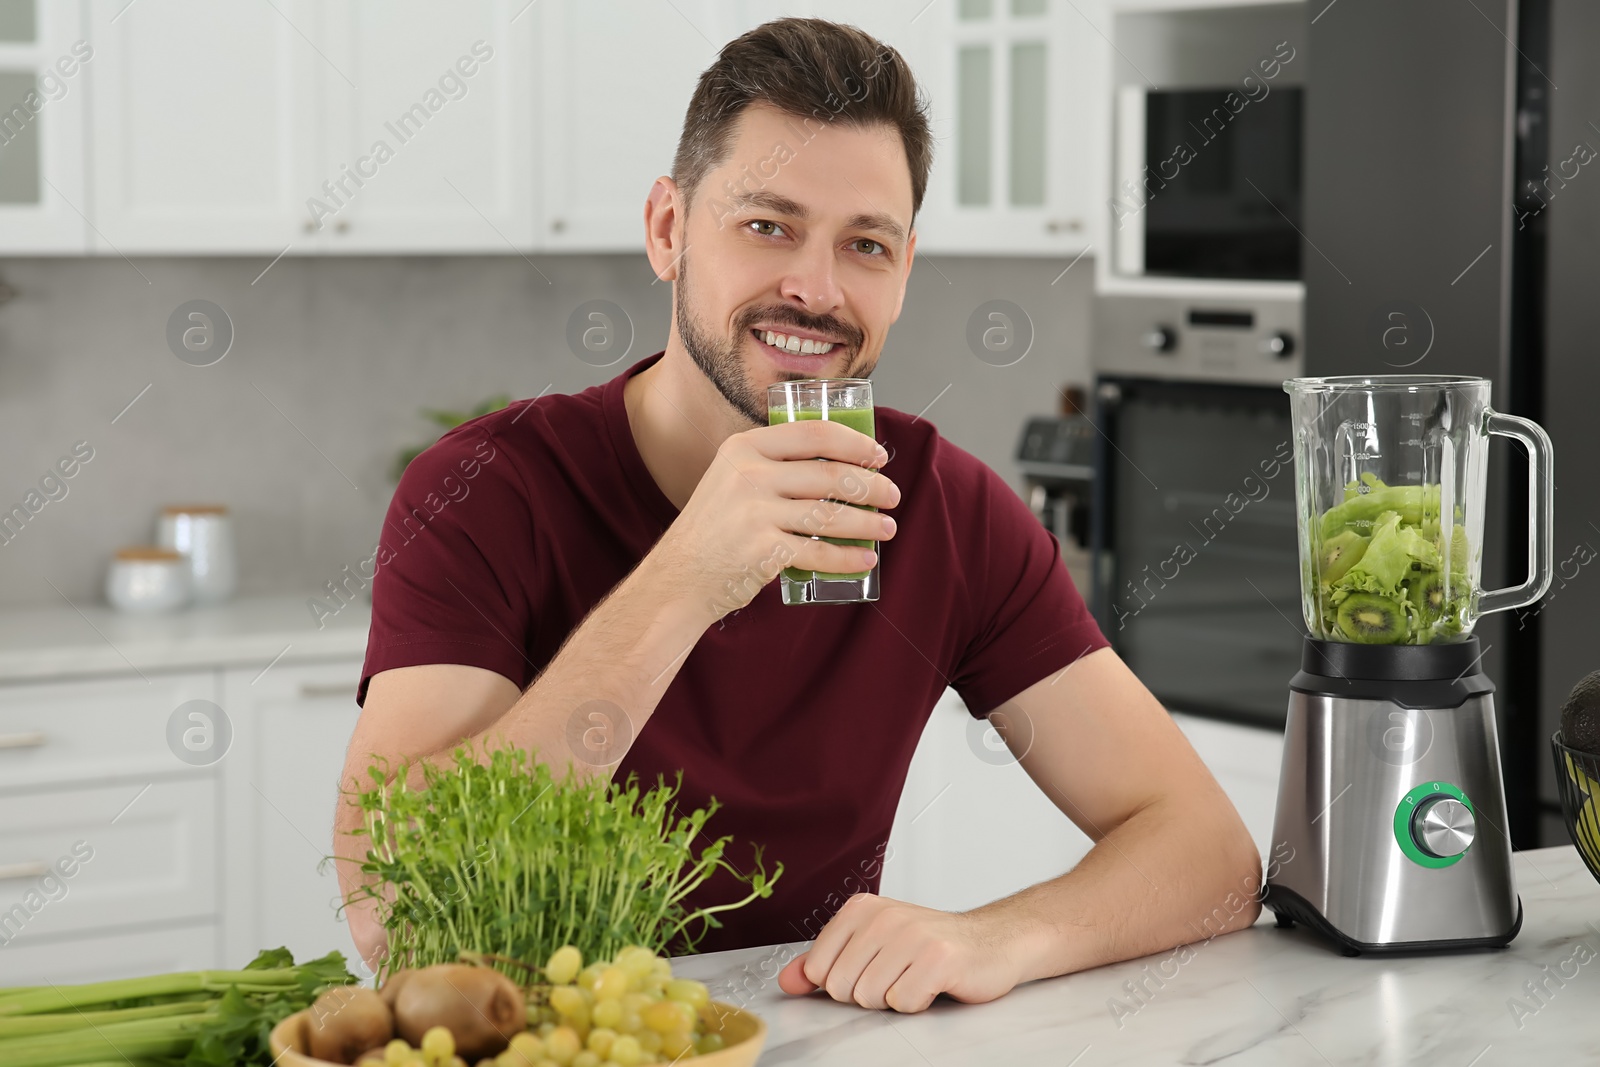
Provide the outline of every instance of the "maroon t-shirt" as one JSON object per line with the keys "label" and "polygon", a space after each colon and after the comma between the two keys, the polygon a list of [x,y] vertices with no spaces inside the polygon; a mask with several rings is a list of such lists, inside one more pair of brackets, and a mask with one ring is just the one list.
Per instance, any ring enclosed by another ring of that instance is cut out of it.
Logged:
{"label": "maroon t-shirt", "polygon": [[[717,916],[724,926],[707,932],[695,948],[706,951],[808,940],[852,892],[877,889],[886,845],[912,755],[933,707],[948,684],[980,718],[1016,694],[1107,642],[1071,582],[1052,536],[997,473],[941,437],[928,421],[879,406],[876,433],[891,455],[885,470],[902,491],[896,538],[881,545],[881,600],[871,604],[784,606],[775,581],[703,634],[616,769],[615,781],[634,771],[646,785],[684,772],[679,807],[686,812],[720,801],[696,849],[731,833],[726,859],[749,875],[758,844],[768,873],[785,864],[771,896]],[[596,603],[644,557],[679,513],[654,482],[636,447],[622,397],[625,379],[659,359],[660,352],[606,383],[580,392],[522,401],[453,429],[406,467],[381,534],[369,643],[357,700],[364,701],[369,677],[386,669],[433,663],[469,664],[500,673],[525,690]],[[746,890],[720,870],[684,901],[691,908],[742,899]]]}

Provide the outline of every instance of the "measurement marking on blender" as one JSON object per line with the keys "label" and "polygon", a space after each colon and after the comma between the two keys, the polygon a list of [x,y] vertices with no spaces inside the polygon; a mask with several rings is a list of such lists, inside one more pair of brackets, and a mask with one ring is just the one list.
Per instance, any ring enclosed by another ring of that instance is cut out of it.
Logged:
{"label": "measurement marking on blender", "polygon": [[1353,782],[1346,785],[1322,810],[1318,815],[1311,820],[1313,826],[1315,825],[1353,786]]}

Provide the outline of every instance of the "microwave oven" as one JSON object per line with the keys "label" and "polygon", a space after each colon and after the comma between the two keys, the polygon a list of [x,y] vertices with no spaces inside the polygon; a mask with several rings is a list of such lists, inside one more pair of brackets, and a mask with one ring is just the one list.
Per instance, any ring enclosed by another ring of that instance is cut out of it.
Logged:
{"label": "microwave oven", "polygon": [[1114,267],[1119,274],[1132,277],[1294,282],[1301,280],[1303,216],[1303,86],[1279,85],[1253,98],[1235,87],[1156,89],[1128,86],[1117,94],[1115,188],[1109,205]]}

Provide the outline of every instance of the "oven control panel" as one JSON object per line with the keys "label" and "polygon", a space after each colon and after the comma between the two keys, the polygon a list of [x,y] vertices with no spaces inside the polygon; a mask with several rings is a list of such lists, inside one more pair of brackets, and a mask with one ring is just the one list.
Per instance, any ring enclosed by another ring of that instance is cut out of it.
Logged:
{"label": "oven control panel", "polygon": [[1275,384],[1303,374],[1303,313],[1300,299],[1242,300],[1103,294],[1094,298],[1091,361],[1096,372],[1103,375]]}

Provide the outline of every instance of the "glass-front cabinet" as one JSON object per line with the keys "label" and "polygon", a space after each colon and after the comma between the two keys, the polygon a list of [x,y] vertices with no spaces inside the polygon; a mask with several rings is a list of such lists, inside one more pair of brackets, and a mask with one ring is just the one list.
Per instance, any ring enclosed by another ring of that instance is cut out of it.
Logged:
{"label": "glass-front cabinet", "polygon": [[0,224],[6,254],[82,253],[87,247],[89,228],[84,191],[84,149],[87,84],[94,52],[82,32],[81,5],[40,0],[0,0]]}
{"label": "glass-front cabinet", "polygon": [[955,0],[933,6],[922,18],[943,20],[937,35],[945,42],[932,73],[937,160],[928,193],[925,234],[930,246],[951,251],[1070,254],[1086,250],[1093,244],[1102,129],[1105,121],[1106,49],[1103,0]]}

